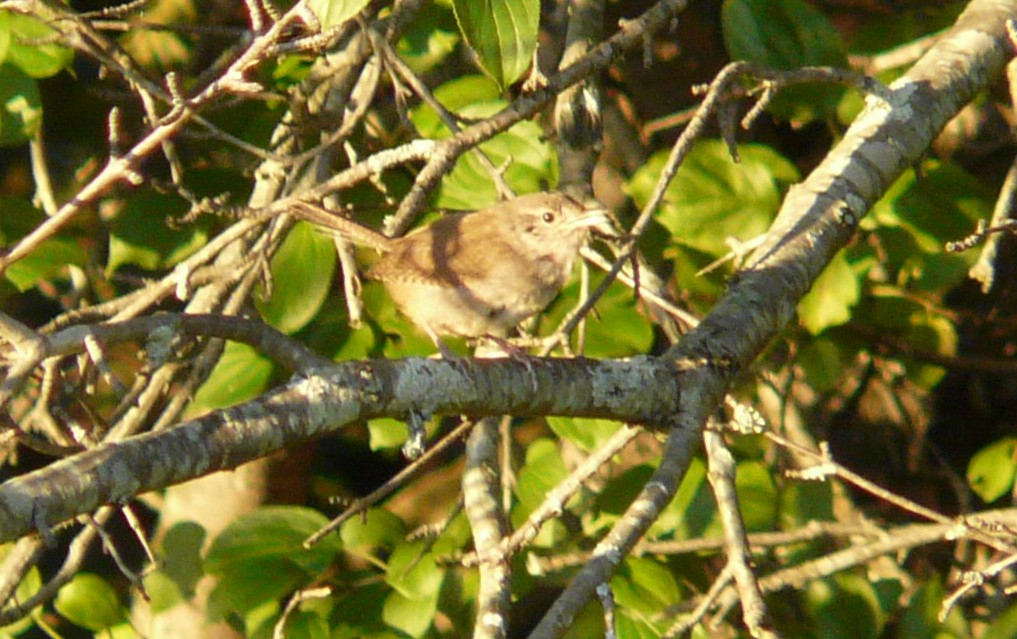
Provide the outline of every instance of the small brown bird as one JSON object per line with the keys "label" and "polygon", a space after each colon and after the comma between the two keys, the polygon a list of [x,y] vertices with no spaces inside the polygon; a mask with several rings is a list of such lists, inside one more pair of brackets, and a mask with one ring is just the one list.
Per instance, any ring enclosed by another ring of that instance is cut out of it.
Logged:
{"label": "small brown bird", "polygon": [[590,227],[608,223],[604,209],[587,209],[577,200],[560,193],[538,193],[519,197],[473,212],[448,215],[401,238],[390,238],[311,204],[300,201],[291,213],[337,234],[354,243],[378,249],[384,254],[366,275],[383,283],[399,309],[429,335],[445,355],[446,351],[438,336],[503,337],[515,325],[543,310],[567,282],[579,252],[588,239]]}

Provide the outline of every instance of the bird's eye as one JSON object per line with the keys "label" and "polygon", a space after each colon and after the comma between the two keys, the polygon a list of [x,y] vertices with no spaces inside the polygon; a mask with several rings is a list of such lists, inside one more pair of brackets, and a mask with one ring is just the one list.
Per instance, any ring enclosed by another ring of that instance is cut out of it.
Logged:
{"label": "bird's eye", "polygon": [[549,224],[555,222],[555,214],[549,211],[543,213],[542,218],[543,222]]}

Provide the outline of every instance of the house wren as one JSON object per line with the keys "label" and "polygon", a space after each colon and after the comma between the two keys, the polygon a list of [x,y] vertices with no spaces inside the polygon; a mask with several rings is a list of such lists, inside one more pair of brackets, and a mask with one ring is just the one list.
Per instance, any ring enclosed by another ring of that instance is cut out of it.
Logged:
{"label": "house wren", "polygon": [[561,193],[540,193],[523,196],[470,213],[450,214],[401,238],[390,238],[311,204],[299,202],[291,212],[297,217],[312,222],[352,242],[378,249],[384,256],[366,273],[369,278],[381,281],[400,310],[445,352],[439,339],[440,335],[502,337],[513,327],[544,309],[566,283],[579,252],[588,238],[590,226],[607,223],[604,209],[586,209],[581,203]]}

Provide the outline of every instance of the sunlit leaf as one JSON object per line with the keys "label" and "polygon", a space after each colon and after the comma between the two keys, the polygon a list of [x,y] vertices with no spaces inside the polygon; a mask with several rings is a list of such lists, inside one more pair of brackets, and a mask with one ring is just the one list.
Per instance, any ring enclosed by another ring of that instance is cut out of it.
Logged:
{"label": "sunlit leaf", "polygon": [[858,274],[852,269],[843,252],[838,252],[817,279],[809,292],[800,302],[798,306],[799,317],[803,325],[813,334],[818,334],[827,328],[844,324],[851,318],[851,310],[858,302],[861,290]]}
{"label": "sunlit leaf", "polygon": [[331,288],[337,259],[335,249],[331,240],[308,223],[298,222],[272,257],[271,264],[273,286],[271,298],[256,300],[256,306],[265,321],[282,332],[289,334],[297,332],[309,323],[321,308]]}
{"label": "sunlit leaf", "polygon": [[75,624],[96,632],[107,628],[123,620],[125,611],[114,589],[105,579],[90,573],[78,573],[66,584],[60,590],[54,602],[54,608],[64,617]]}
{"label": "sunlit leaf", "polygon": [[381,450],[395,448],[402,446],[408,438],[408,430],[405,422],[391,418],[378,418],[368,422],[368,426],[370,438],[370,448],[373,450]]}
{"label": "sunlit leaf", "polygon": [[68,66],[73,58],[72,50],[51,40],[57,34],[52,28],[29,16],[0,10],[0,63],[8,64],[19,69],[32,78],[44,78],[52,76]]}
{"label": "sunlit leaf", "polygon": [[288,506],[265,507],[236,519],[214,539],[205,557],[205,570],[217,577],[217,584],[210,605],[218,616],[234,612],[244,613],[266,602],[271,602],[321,573],[333,560],[340,547],[338,539],[335,535],[326,536],[320,543],[310,548],[303,547],[304,540],[327,523],[326,518],[318,512],[307,508]]}
{"label": "sunlit leaf", "polygon": [[[557,183],[557,166],[555,154],[537,122],[523,121],[479,146],[495,167],[506,167],[503,176],[506,181],[517,193],[522,194],[543,190]],[[444,177],[435,204],[440,207],[458,210],[475,210],[498,201],[498,193],[491,175],[474,152],[469,152],[459,158],[452,172]],[[434,91],[436,99],[448,109],[464,117],[480,119],[491,116],[506,106],[497,87],[490,79],[480,76],[465,76],[442,85]],[[451,134],[430,107],[422,106],[411,113],[411,119],[423,136],[440,140]]]}
{"label": "sunlit leaf", "polygon": [[273,369],[273,363],[251,346],[234,342],[228,342],[221,357],[209,377],[197,392],[188,409],[188,414],[199,414],[207,410],[231,406],[252,398],[266,388]]}
{"label": "sunlit leaf", "polygon": [[321,571],[328,565],[339,548],[338,538],[329,535],[320,543],[307,549],[303,545],[304,540],[327,524],[327,520],[320,512],[307,508],[292,506],[269,506],[240,517],[235,520],[214,539],[205,557],[205,569],[212,574],[222,574],[239,562],[253,561],[269,558],[283,558],[308,571]]}
{"label": "sunlit leaf", "polygon": [[406,598],[413,599],[425,599],[435,596],[440,588],[445,573],[439,567],[423,542],[404,543],[398,545],[389,558],[386,574],[386,582]]}
{"label": "sunlit leaf", "polygon": [[967,480],[973,491],[986,503],[990,503],[1011,492],[1017,475],[1017,437],[1007,437],[993,443],[977,452],[969,462],[967,472]]}
{"label": "sunlit leaf", "polygon": [[741,511],[745,526],[748,531],[767,530],[772,529],[776,519],[778,495],[771,471],[759,462],[751,461],[745,461],[737,465],[735,481]]}
{"label": "sunlit leaf", "polygon": [[[673,243],[693,248],[718,258],[729,251],[728,238],[746,241],[766,232],[780,205],[783,186],[798,179],[797,171],[792,164],[768,147],[760,145],[739,145],[738,150],[741,159],[738,164],[732,160],[725,144],[718,140],[706,140],[697,144],[687,157],[668,187],[656,217],[671,233]],[[639,207],[643,207],[649,199],[668,155],[666,150],[654,154],[632,178],[627,189]]]}
{"label": "sunlit leaf", "polygon": [[667,566],[652,558],[628,557],[623,564],[622,568],[610,582],[615,591],[616,602],[634,611],[638,611],[649,618],[657,614],[664,608],[681,599],[681,594],[674,575]]}
{"label": "sunlit leaf", "polygon": [[[648,352],[653,342],[654,337],[650,320],[640,311],[640,303],[632,289],[615,281],[596,303],[594,312],[587,316],[584,329],[583,355],[593,358],[608,358],[621,357]],[[577,275],[546,312],[541,326],[556,326],[579,303],[580,285]],[[603,274],[595,273],[591,277],[591,288],[598,286],[603,279]],[[573,340],[573,348],[578,346],[577,340]]]}
{"label": "sunlit leaf", "polygon": [[536,44],[540,14],[540,2],[536,0],[453,0],[455,15],[464,38],[476,55],[480,66],[499,86],[504,87],[516,81],[530,65]]}
{"label": "sunlit leaf", "polygon": [[162,570],[155,570],[143,576],[143,582],[152,611],[157,614],[167,611],[187,600],[177,583]]}
{"label": "sunlit leaf", "polygon": [[367,0],[308,0],[307,6],[315,15],[321,24],[322,31],[345,22],[355,15],[367,5]]}
{"label": "sunlit leaf", "polygon": [[[886,192],[862,221],[862,228],[873,230],[898,227],[906,230],[921,251],[931,254],[942,253],[944,243],[969,235],[978,219],[987,219],[991,215],[994,197],[979,179],[954,164],[930,159],[922,162],[922,179],[916,178],[914,171],[906,171]],[[912,254],[905,253],[900,255],[889,254],[891,264],[899,264]]]}
{"label": "sunlit leaf", "polygon": [[36,81],[11,64],[2,64],[0,68],[0,147],[19,145],[31,138],[38,132],[42,119],[42,105]]}
{"label": "sunlit leaf", "polygon": [[531,443],[527,448],[525,462],[518,474],[516,492],[521,502],[530,510],[539,505],[549,491],[553,489],[557,484],[568,476],[568,472],[562,460],[557,445],[553,440],[541,439]]}
{"label": "sunlit leaf", "polygon": [[406,532],[404,523],[400,518],[386,510],[380,509],[370,509],[361,516],[348,519],[340,528],[340,537],[344,547],[350,552],[361,553],[368,555],[376,549],[390,549],[395,547],[403,541]]}
{"label": "sunlit leaf", "polygon": [[588,453],[597,449],[622,426],[618,421],[585,418],[547,417],[548,424],[558,436],[571,441],[575,443]]}
{"label": "sunlit leaf", "polygon": [[412,637],[421,637],[433,625],[438,602],[438,593],[436,592],[431,596],[423,598],[413,599],[408,598],[397,591],[393,591],[386,596],[382,612],[382,618],[385,623],[403,632]]}

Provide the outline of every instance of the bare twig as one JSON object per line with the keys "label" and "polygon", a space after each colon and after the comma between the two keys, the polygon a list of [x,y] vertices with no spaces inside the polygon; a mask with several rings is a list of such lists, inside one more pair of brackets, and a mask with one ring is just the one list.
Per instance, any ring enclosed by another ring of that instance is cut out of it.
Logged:
{"label": "bare twig", "polygon": [[472,530],[475,550],[479,559],[479,583],[476,606],[477,610],[473,636],[478,639],[502,639],[508,635],[508,616],[511,591],[509,557],[501,550],[508,526],[499,498],[498,465],[498,419],[489,417],[479,421],[471,433],[466,447],[466,465],[462,480],[464,509]]}

